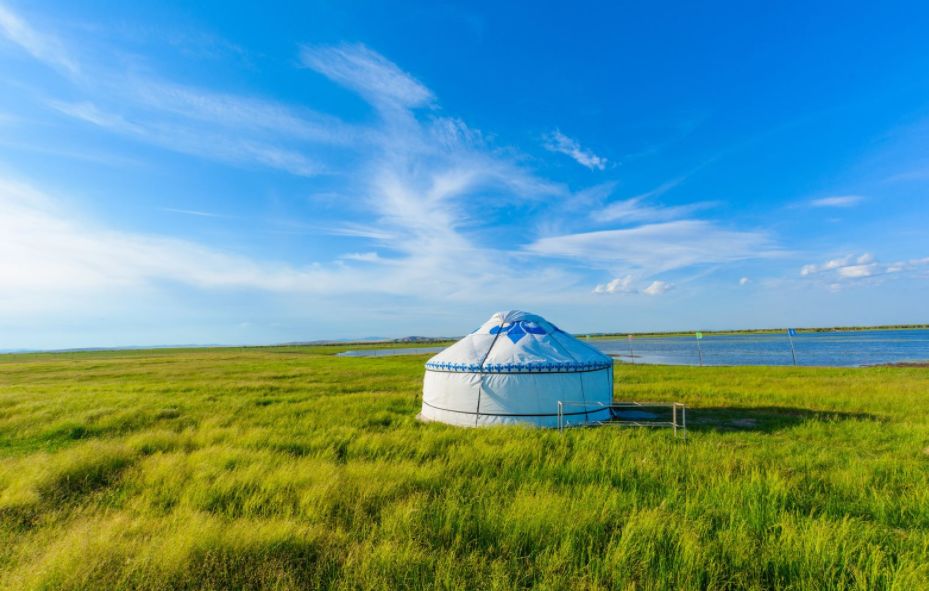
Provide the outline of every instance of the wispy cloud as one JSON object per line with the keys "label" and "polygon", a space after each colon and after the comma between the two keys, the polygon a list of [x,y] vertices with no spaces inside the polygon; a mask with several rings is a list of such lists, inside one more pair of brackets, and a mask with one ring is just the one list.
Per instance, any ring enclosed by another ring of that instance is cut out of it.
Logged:
{"label": "wispy cloud", "polygon": [[654,206],[643,204],[639,197],[613,203],[606,207],[591,214],[591,218],[601,223],[612,222],[632,223],[641,222],[653,222],[673,220],[687,217],[697,212],[718,206],[718,202],[710,201],[702,201],[676,206]]}
{"label": "wispy cloud", "polygon": [[348,253],[341,256],[340,259],[344,260],[355,261],[370,263],[380,263],[385,261],[376,251],[370,251],[372,252],[354,253]]}
{"label": "wispy cloud", "polygon": [[[68,74],[66,79],[73,84],[68,101],[49,95],[44,102],[54,110],[69,117],[159,148],[242,167],[264,167],[285,171],[298,176],[310,176],[329,171],[326,160],[343,151],[365,146],[374,140],[363,136],[371,132],[346,123],[336,118],[262,98],[224,93],[175,83],[126,71],[120,63],[102,59],[78,61],[74,48],[78,43],[69,43],[38,30],[13,11],[0,5],[0,34],[25,49],[36,59]],[[92,85],[84,79],[93,76]],[[81,77],[69,75],[81,72]]]}
{"label": "wispy cloud", "polygon": [[840,195],[814,199],[809,202],[809,205],[813,207],[820,207],[843,208],[851,207],[860,203],[864,200],[864,197],[859,195]]}
{"label": "wispy cloud", "polygon": [[627,199],[614,202],[593,210],[590,214],[591,219],[600,223],[619,222],[625,224],[647,222],[657,222],[675,220],[687,217],[697,212],[715,207],[720,203],[713,201],[701,201],[675,206],[650,205],[648,201],[661,196],[678,186],[685,179],[681,177],[665,182],[655,188]]}
{"label": "wispy cloud", "polygon": [[410,75],[379,54],[360,44],[346,44],[338,46],[304,46],[301,51],[301,60],[304,65],[326,76],[332,80],[357,92],[376,105],[409,108],[428,106],[434,99],[431,91]]}
{"label": "wispy cloud", "polygon": [[182,124],[159,121],[132,121],[120,115],[101,110],[94,104],[86,101],[78,103],[50,102],[50,106],[64,114],[108,130],[132,137],[141,141],[167,149],[201,158],[205,157],[221,162],[240,165],[258,165],[281,170],[300,176],[311,176],[327,170],[323,165],[297,150],[282,147],[254,137],[224,133],[218,129],[198,128]]}
{"label": "wispy cloud", "polygon": [[573,159],[579,164],[591,170],[605,170],[607,163],[607,159],[597,155],[591,151],[583,148],[577,141],[565,135],[560,130],[556,130],[545,136],[544,147],[548,150],[553,152],[565,154]]}
{"label": "wispy cloud", "polygon": [[36,59],[48,65],[71,74],[76,74],[80,71],[77,62],[73,60],[69,52],[58,39],[51,35],[39,32],[34,29],[23,19],[2,4],[0,4],[0,34],[29,53]]}
{"label": "wispy cloud", "polygon": [[159,208],[162,211],[198,217],[219,218],[226,218],[227,216],[210,212],[186,209],[170,208]]}
{"label": "wispy cloud", "polygon": [[527,246],[526,252],[543,256],[568,258],[611,269],[628,269],[650,274],[692,266],[776,256],[781,253],[766,233],[758,231],[740,231],[723,229],[710,222],[697,220],[678,221],[645,225],[633,228],[582,233],[542,238]]}
{"label": "wispy cloud", "polygon": [[46,292],[59,294],[112,289],[142,288],[152,282],[173,281],[203,288],[244,288],[275,291],[324,289],[332,283],[321,269],[311,265],[302,269],[282,264],[257,262],[245,257],[229,254],[188,241],[161,236],[122,232],[85,220],[62,206],[59,200],[42,193],[30,186],[0,178],[0,250],[6,254],[0,261],[0,290],[8,294]]}

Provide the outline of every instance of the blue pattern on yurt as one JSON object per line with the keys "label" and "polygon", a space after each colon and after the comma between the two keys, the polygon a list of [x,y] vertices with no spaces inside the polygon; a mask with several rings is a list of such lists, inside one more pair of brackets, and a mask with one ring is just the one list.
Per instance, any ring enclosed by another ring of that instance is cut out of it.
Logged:
{"label": "blue pattern on yurt", "polygon": [[527,334],[543,335],[548,334],[543,326],[533,321],[515,321],[510,323],[504,323],[503,325],[491,328],[489,332],[493,335],[503,332],[515,345],[521,338]]}

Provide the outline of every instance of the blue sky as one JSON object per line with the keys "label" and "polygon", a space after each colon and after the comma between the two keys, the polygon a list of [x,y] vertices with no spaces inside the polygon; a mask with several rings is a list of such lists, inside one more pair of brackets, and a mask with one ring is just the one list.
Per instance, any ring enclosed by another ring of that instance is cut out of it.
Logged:
{"label": "blue sky", "polygon": [[298,7],[208,3],[0,2],[0,349],[187,343],[266,343],[345,337],[463,334],[500,309],[521,308],[543,314],[567,330],[585,332],[927,322],[929,272],[929,7],[922,3],[722,3],[552,4],[446,3],[380,4],[311,2]]}

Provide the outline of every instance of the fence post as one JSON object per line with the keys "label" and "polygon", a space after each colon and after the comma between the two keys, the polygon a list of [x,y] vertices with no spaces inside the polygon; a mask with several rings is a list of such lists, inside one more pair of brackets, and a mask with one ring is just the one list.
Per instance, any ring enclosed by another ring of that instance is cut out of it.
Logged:
{"label": "fence post", "polygon": [[683,434],[683,438],[686,442],[687,437],[686,414],[686,405],[682,405],[682,420]]}

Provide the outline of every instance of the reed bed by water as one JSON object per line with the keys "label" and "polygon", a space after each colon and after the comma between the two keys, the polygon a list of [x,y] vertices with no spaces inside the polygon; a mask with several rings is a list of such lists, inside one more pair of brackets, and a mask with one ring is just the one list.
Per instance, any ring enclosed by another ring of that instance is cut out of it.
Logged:
{"label": "reed bed by water", "polygon": [[929,371],[921,368],[824,368],[616,366],[617,399],[687,402],[691,429],[686,445],[665,430],[577,429],[562,433],[524,428],[463,429],[416,422],[424,357],[336,358],[334,347],[283,347],[258,349],[174,350],[2,356],[0,360],[0,588],[19,589],[474,589],[929,589]]}

